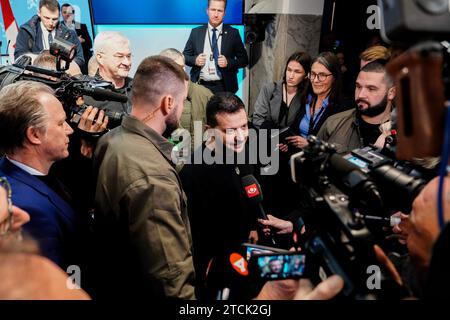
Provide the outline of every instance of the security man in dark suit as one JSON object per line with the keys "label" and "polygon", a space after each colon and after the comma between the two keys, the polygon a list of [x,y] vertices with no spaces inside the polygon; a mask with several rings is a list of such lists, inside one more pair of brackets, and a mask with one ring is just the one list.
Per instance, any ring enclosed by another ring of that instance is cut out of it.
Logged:
{"label": "security man in dark suit", "polygon": [[192,30],[183,52],[188,66],[192,67],[191,72],[191,81],[199,83],[210,89],[214,93],[225,91],[229,92],[236,93],[238,89],[237,74],[239,68],[245,68],[248,64],[248,56],[237,29],[223,25],[223,19],[225,14],[226,0],[208,0],[207,14],[209,18],[208,25],[198,27]]}
{"label": "security man in dark suit", "polygon": [[87,73],[87,63],[92,55],[92,40],[88,31],[87,25],[74,20],[75,11],[71,4],[66,3],[61,6],[61,15],[63,19],[61,23],[65,25],[69,29],[75,31],[81,44],[83,51],[83,55],[86,63],[84,68],[83,73]]}

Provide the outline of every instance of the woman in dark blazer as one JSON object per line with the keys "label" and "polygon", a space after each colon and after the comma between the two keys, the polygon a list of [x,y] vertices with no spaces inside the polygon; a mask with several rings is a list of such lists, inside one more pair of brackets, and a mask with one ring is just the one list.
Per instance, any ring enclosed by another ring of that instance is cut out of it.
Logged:
{"label": "woman in dark blazer", "polygon": [[[311,69],[308,75],[310,85],[309,90],[297,115],[297,118],[290,127],[297,135],[285,138],[288,144],[280,144],[279,147],[283,152],[279,154],[279,171],[276,175],[265,178],[262,184],[265,189],[265,202],[266,211],[272,215],[281,218],[288,219],[291,215],[297,217],[299,208],[306,207],[304,195],[306,191],[292,182],[289,161],[290,155],[296,152],[307,145],[307,136],[311,134],[316,135],[322,125],[329,116],[341,110],[341,75],[337,58],[333,53],[325,52],[318,55],[312,62]],[[291,237],[281,238],[276,240],[278,240],[282,246],[288,248],[293,244],[290,243]]]}
{"label": "woman in dark blazer", "polygon": [[269,129],[289,127],[293,125],[298,117],[308,86],[309,81],[306,77],[310,70],[311,60],[310,56],[304,52],[296,52],[289,57],[285,66],[283,79],[276,82],[272,82],[265,85],[260,92],[254,107],[254,112],[252,116],[252,123],[257,128]]}

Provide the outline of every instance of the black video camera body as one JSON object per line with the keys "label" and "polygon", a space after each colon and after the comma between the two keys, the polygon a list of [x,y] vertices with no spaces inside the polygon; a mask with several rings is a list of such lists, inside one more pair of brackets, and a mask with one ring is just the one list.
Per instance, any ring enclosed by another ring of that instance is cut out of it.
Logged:
{"label": "black video camera body", "polygon": [[[82,96],[90,96],[96,100],[105,101],[116,101],[124,103],[128,100],[127,96],[116,92],[112,91],[113,87],[112,83],[84,75],[72,77],[61,71],[55,71],[28,65],[17,65],[7,66],[0,68],[0,89],[9,84],[19,81],[35,81],[43,83],[55,90],[55,95],[62,103],[68,118],[75,124],[79,122],[81,114],[86,110],[86,105],[77,106],[77,99]],[[104,108],[103,110],[109,118],[108,126],[109,130],[119,125],[125,113],[117,112]]]}
{"label": "black video camera body", "polygon": [[[345,280],[344,295],[351,297],[367,297],[375,293],[377,297],[385,297],[393,292],[376,292],[367,287],[368,270],[379,264],[375,256],[374,245],[382,233],[382,228],[391,222],[390,215],[397,210],[409,210],[413,201],[425,184],[424,180],[411,174],[412,170],[406,174],[396,161],[387,157],[372,147],[354,150],[349,154],[342,156],[338,155],[333,145],[319,140],[313,136],[308,136],[309,144],[303,151],[291,157],[291,171],[294,182],[306,186],[313,204],[312,213],[304,218],[308,235],[304,236],[301,244],[312,257],[308,262],[317,266],[308,268],[322,271],[315,273],[318,281],[320,273],[341,275]],[[396,286],[384,274],[380,274],[381,279],[387,283],[382,285],[391,288]]]}

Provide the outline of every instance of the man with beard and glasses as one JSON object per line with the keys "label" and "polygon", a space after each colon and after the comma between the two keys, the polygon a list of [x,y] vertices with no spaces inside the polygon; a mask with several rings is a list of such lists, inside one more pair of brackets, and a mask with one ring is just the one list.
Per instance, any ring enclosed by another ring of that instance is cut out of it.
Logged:
{"label": "man with beard and glasses", "polygon": [[356,81],[355,100],[357,106],[356,109],[345,111],[334,115],[327,119],[317,136],[320,139],[336,145],[338,153],[343,153],[372,144],[381,148],[384,146],[384,141],[389,132],[391,112],[393,108],[393,101],[396,94],[396,90],[392,80],[386,71],[384,60],[376,60],[364,66],[361,70]]}
{"label": "man with beard and glasses", "polygon": [[192,258],[192,242],[185,197],[179,177],[171,160],[172,144],[163,137],[163,133],[176,129],[183,111],[183,103],[187,95],[187,80],[184,71],[171,59],[160,56],[153,56],[143,60],[136,72],[132,92],[132,108],[131,115],[124,118],[121,126],[114,129],[100,139],[94,154],[94,172],[98,172],[96,191],[95,239],[97,264],[98,298],[150,299],[171,298],[194,299],[194,270]]}

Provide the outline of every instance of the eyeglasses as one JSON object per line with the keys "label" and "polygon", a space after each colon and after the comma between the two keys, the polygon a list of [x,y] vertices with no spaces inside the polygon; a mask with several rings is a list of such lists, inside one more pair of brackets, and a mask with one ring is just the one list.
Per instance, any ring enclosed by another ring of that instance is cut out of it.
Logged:
{"label": "eyeglasses", "polygon": [[318,81],[321,82],[325,81],[329,76],[332,76],[332,74],[327,74],[321,73],[317,74],[313,72],[309,72],[311,73],[308,73],[308,78],[312,81],[313,81],[317,78]]}
{"label": "eyeglasses", "polygon": [[[11,196],[12,198],[12,193],[10,185],[6,178],[0,177],[0,186],[4,188],[6,192],[7,198],[7,204],[8,216],[5,221],[1,222],[0,223],[0,237],[2,237],[8,234],[11,229],[13,221],[13,216],[12,203]],[[1,208],[0,208],[1,211],[3,209]]]}

